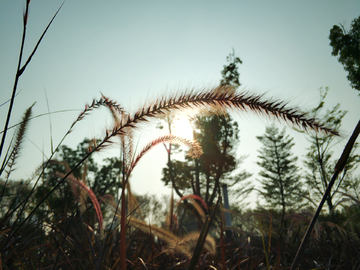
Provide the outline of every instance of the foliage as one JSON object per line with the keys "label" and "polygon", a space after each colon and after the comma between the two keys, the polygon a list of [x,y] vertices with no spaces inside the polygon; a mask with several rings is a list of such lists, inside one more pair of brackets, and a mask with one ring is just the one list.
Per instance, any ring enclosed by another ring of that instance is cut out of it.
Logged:
{"label": "foliage", "polygon": [[300,208],[303,200],[302,194],[303,196],[302,184],[298,166],[296,164],[298,158],[293,156],[291,150],[294,145],[293,139],[288,136],[285,136],[285,128],[281,133],[274,125],[266,128],[265,135],[256,137],[263,145],[259,152],[259,161],[256,163],[263,169],[258,173],[262,178],[261,183],[264,191],[263,193],[267,202],[272,209],[277,209],[280,207],[282,210],[282,219],[281,226],[283,225],[284,217],[287,210]]}
{"label": "foliage", "polygon": [[360,91],[360,32],[360,16],[353,20],[351,24],[351,29],[347,32],[343,26],[334,25],[330,32],[329,38],[331,42],[330,43],[333,49],[332,54],[334,56],[338,56],[338,61],[344,66],[344,70],[348,72],[348,76],[347,77],[352,87],[357,90]]}
{"label": "foliage", "polygon": [[[74,178],[81,178],[85,169],[87,177],[85,180],[96,194],[102,195],[109,194],[113,196],[117,196],[117,192],[121,186],[121,183],[119,178],[122,170],[122,163],[119,158],[115,157],[107,158],[103,160],[103,165],[97,164],[91,155],[84,164],[84,165],[73,172]],[[77,145],[76,149],[72,149],[65,145],[60,146],[56,154],[59,158],[57,160],[66,162],[69,168],[73,168],[81,159],[85,155],[89,152],[90,149],[96,145],[95,140],[85,139]],[[58,171],[65,172],[65,168],[57,168]]]}
{"label": "foliage", "polygon": [[234,48],[232,54],[229,54],[226,59],[229,64],[228,65],[224,65],[222,72],[221,70],[222,78],[220,84],[221,86],[228,85],[226,86],[231,86],[235,89],[241,86],[240,79],[240,75],[238,71],[238,64],[242,64],[242,62],[239,57],[235,57],[235,53]]}
{"label": "foliage", "polygon": [[[333,148],[337,143],[338,137],[332,134],[323,134],[315,133],[308,135],[310,146],[308,150],[304,164],[307,170],[305,174],[306,184],[308,188],[316,198],[321,198],[326,189],[334,171],[336,161],[333,158]],[[355,153],[358,146],[356,143],[343,171],[336,181],[334,187],[326,200],[329,212],[331,212],[336,204],[340,200],[341,196],[338,192],[346,192],[347,186],[352,173],[358,166],[360,159],[360,155]],[[326,113],[321,116],[323,110],[325,105],[325,99],[329,90],[328,88],[322,89],[319,90],[320,94],[320,104],[309,112],[313,117],[321,117],[322,121],[335,130],[339,130],[341,126],[341,122],[346,113],[347,112],[340,109],[340,104],[336,104],[332,109],[326,111]]]}

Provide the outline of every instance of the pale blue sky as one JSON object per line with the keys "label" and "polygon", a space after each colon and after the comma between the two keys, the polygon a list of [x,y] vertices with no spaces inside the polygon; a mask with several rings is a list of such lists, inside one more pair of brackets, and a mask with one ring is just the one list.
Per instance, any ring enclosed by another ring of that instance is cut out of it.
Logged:
{"label": "pale blue sky", "polygon": [[[67,0],[45,37],[32,61],[19,81],[20,94],[16,98],[11,123],[19,122],[25,109],[35,102],[34,115],[47,112],[45,89],[47,94],[51,111],[76,109],[80,110],[94,98],[99,98],[101,92],[119,103],[127,109],[134,110],[150,99],[165,93],[175,92],[190,87],[197,89],[217,85],[226,57],[233,49],[243,62],[239,70],[242,89],[287,101],[304,109],[309,109],[318,104],[318,88],[328,86],[330,90],[327,106],[332,107],[339,101],[349,112],[344,121],[342,131],[346,138],[353,130],[359,118],[360,99],[355,90],[351,89],[342,66],[331,54],[328,37],[332,25],[341,23],[348,29],[351,21],[360,15],[360,4],[358,0],[348,1],[173,1]],[[22,15],[26,1],[0,0],[0,104],[10,98],[19,51],[22,31]],[[160,146],[143,159],[135,171],[132,179],[134,192],[143,193],[167,192],[160,181],[161,169],[166,163],[166,152]],[[240,137],[239,154],[249,155],[243,167],[255,174],[258,168],[255,164],[259,144],[254,136],[263,135],[268,120],[241,114],[234,117],[239,121]],[[62,1],[32,0],[24,56],[28,56],[42,32]],[[106,127],[111,123],[111,118],[104,110],[94,112],[75,128],[74,132],[65,140],[65,144],[74,147],[85,137],[102,136]],[[16,177],[28,177],[42,161],[41,153],[29,140],[25,140],[21,157],[18,161]],[[43,117],[32,121],[27,137],[49,156],[50,150],[49,118]],[[51,115],[54,144],[58,143],[78,115],[77,111]],[[289,134],[295,138],[296,147],[295,152],[302,160],[303,150],[307,145],[305,136],[288,129]],[[154,131],[148,126],[143,129],[140,145],[157,136],[148,136]],[[0,107],[0,124],[2,130],[9,104]],[[346,139],[338,145],[336,150],[341,151]],[[110,152],[99,153],[99,158],[105,158]]]}

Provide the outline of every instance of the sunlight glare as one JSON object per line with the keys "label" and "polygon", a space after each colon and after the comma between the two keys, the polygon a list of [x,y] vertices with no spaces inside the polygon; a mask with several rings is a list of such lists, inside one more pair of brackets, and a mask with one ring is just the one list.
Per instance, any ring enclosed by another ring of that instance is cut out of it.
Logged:
{"label": "sunlight glare", "polygon": [[174,121],[174,129],[173,134],[180,137],[190,140],[194,139],[193,138],[193,130],[189,120],[184,116],[178,116],[180,117],[176,117]]}

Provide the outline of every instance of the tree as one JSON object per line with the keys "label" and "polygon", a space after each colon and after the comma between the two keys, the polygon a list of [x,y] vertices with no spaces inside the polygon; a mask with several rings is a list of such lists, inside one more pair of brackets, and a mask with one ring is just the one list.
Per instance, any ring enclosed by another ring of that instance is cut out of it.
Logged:
{"label": "tree", "polygon": [[[101,166],[95,162],[94,158],[91,155],[86,161],[83,166],[74,171],[73,174],[78,179],[82,178],[84,173],[86,174],[86,178],[87,184],[93,190],[95,194],[102,196],[106,194],[109,194],[115,197],[121,185],[119,179],[122,167],[122,163],[119,159],[115,157],[107,158],[103,160],[104,164]],[[58,153],[59,161],[64,161],[68,164],[69,168],[73,168],[76,164],[89,150],[93,146],[95,142],[91,140],[85,138],[81,143],[79,143],[75,150],[65,145],[61,146]],[[63,168],[55,168],[62,172],[65,172]]]}
{"label": "tree", "polygon": [[[305,176],[307,187],[317,199],[322,197],[327,187],[334,172],[335,165],[337,160],[332,158],[334,146],[338,143],[337,138],[334,134],[329,134],[309,133],[308,138],[310,143],[304,164],[307,169]],[[343,171],[338,177],[333,186],[333,188],[326,200],[329,212],[332,213],[335,205],[340,200],[341,196],[340,192],[346,192],[347,186],[352,173],[357,167],[360,160],[360,155],[354,154],[359,144],[355,144],[351,154]],[[340,109],[340,103],[336,104],[332,109],[326,111],[326,113],[321,117],[319,117],[324,108],[326,98],[329,88],[320,88],[320,101],[317,107],[308,112],[313,118],[319,118],[332,129],[337,131],[340,129],[342,120],[347,112]]]}
{"label": "tree", "polygon": [[263,145],[259,151],[260,155],[258,156],[260,160],[256,163],[263,169],[258,173],[262,178],[261,182],[266,200],[272,208],[276,208],[280,207],[282,211],[281,223],[281,227],[283,226],[285,213],[287,209],[300,207],[303,200],[302,196],[304,192],[301,188],[302,184],[298,166],[296,164],[298,158],[293,156],[291,149],[294,146],[293,139],[288,136],[285,136],[285,128],[279,134],[279,129],[274,126],[266,127],[265,135],[261,136],[257,136],[257,138]]}
{"label": "tree", "polygon": [[329,38],[331,42],[330,43],[333,49],[332,54],[334,56],[338,56],[338,61],[344,66],[344,70],[348,72],[348,76],[347,77],[350,82],[351,86],[360,92],[360,16],[353,20],[351,24],[351,28],[348,33],[343,26],[334,25],[330,32]]}
{"label": "tree", "polygon": [[[186,161],[172,160],[168,159],[168,164],[163,170],[163,175],[162,179],[167,186],[171,182],[179,196],[183,197],[185,192],[189,191],[194,194],[201,196],[208,205],[212,205],[214,200],[220,192],[221,187],[221,183],[226,183],[232,186],[243,181],[251,175],[249,173],[243,172],[232,175],[242,161],[242,158],[236,159],[236,148],[239,142],[239,131],[237,122],[233,121],[230,115],[223,110],[220,115],[210,115],[205,113],[193,119],[192,123],[194,128],[194,137],[200,144],[204,152],[202,156],[196,159],[186,156]],[[238,68],[238,64],[242,63],[239,57],[235,57],[235,51],[227,57],[228,65],[224,66],[220,83],[221,86],[232,86],[230,92],[240,86]]]}
{"label": "tree", "polygon": [[235,52],[233,48],[233,53],[228,55],[226,59],[229,63],[228,65],[224,65],[224,67],[221,73],[222,74],[222,78],[220,82],[221,87],[222,86],[226,85],[228,86],[232,86],[236,89],[237,88],[241,85],[239,79],[240,79],[240,75],[238,71],[238,64],[242,64],[242,62],[240,58],[239,57],[235,57]]}
{"label": "tree", "polygon": [[[121,185],[119,179],[122,167],[119,159],[114,157],[105,159],[102,166],[96,163],[93,157],[89,157],[82,165],[72,173],[73,178],[77,179],[91,190],[98,199],[105,195],[110,195],[114,197],[118,197],[118,192]],[[80,205],[78,209],[86,209],[86,213],[82,213],[84,220],[88,219],[90,223],[94,221],[95,213],[94,205],[84,190],[68,178],[66,182],[53,192],[52,196],[49,197],[43,205],[43,209],[39,210],[37,215],[45,215],[50,217],[54,220],[61,220],[70,219],[68,213],[74,210],[74,205]],[[89,150],[93,146],[94,142],[88,139],[85,139],[77,145],[76,150],[64,145],[60,146],[56,155],[57,159],[50,162],[51,166],[44,170],[43,179],[42,183],[35,192],[34,197],[34,201],[39,201],[58,183],[59,179],[73,168]],[[78,201],[80,197],[85,201],[78,204],[74,204],[74,201]],[[75,189],[80,189],[81,196],[74,194]]]}

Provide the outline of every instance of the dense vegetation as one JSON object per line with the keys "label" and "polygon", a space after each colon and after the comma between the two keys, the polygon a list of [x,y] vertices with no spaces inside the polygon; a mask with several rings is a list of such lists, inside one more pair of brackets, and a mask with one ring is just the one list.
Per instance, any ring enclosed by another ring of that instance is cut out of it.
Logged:
{"label": "dense vegetation", "polygon": [[[162,97],[130,114],[115,102],[104,96],[85,107],[66,133],[64,139],[87,114],[101,107],[108,108],[114,125],[105,131],[102,139],[84,139],[75,150],[60,143],[38,169],[31,180],[15,180],[11,178],[28,127],[31,123],[32,106],[27,109],[8,149],[3,152],[18,81],[37,49],[37,45],[27,61],[21,66],[23,43],[5,127],[2,133],[0,183],[0,269],[271,269],[360,269],[360,177],[355,174],[360,161],[356,139],[360,132],[357,126],[339,161],[333,156],[333,149],[345,113],[338,104],[325,112],[325,99],[329,89],[320,89],[319,105],[307,113],[287,106],[284,102],[271,100],[239,91],[240,81],[238,66],[242,62],[233,52],[229,55],[218,87],[196,92],[185,92],[172,96]],[[237,159],[235,153],[240,142],[238,125],[231,117],[229,110],[254,111],[261,115],[269,115],[294,127],[307,136],[310,144],[303,164],[298,163],[298,158],[292,151],[293,139],[274,126],[265,127],[265,133],[257,137],[263,146],[258,152],[258,165],[262,168],[257,176],[245,171],[238,171],[242,161]],[[160,143],[165,146],[168,156],[167,166],[163,170],[163,182],[172,187],[177,198],[172,194],[163,201],[153,196],[138,196],[132,193],[130,185],[131,174],[145,154]],[[159,119],[169,127],[169,135],[154,139],[143,149],[135,151],[132,131],[140,123],[154,118]],[[175,113],[188,108],[199,109],[198,115],[191,120],[194,127],[194,140],[187,140],[170,133]],[[330,37],[335,54],[345,51],[347,43],[341,41],[359,34],[359,19],[355,19],[350,32],[344,36],[339,28],[333,27]],[[102,165],[96,164],[92,154],[113,146],[116,139],[120,146],[120,156],[105,159]],[[262,198],[255,209],[240,208],[238,203],[251,193]],[[177,150],[175,143],[187,146],[185,161],[175,160],[171,153]],[[356,87],[356,70],[348,67],[350,61],[340,60],[349,70],[349,80]],[[225,187],[229,187],[229,194],[237,198],[227,207]],[[24,18],[24,42],[30,1],[27,2]],[[262,187],[258,190],[250,183],[256,178]],[[341,59],[354,57],[342,52]],[[325,202],[328,208],[320,212]],[[231,225],[226,219],[231,214]],[[149,215],[154,222],[149,224]]]}

